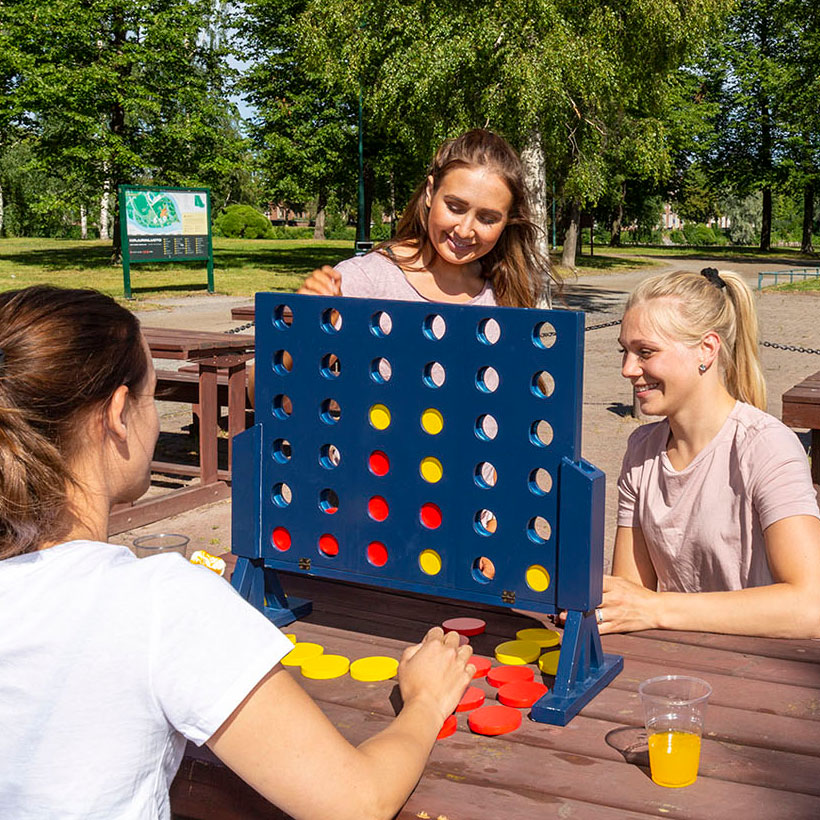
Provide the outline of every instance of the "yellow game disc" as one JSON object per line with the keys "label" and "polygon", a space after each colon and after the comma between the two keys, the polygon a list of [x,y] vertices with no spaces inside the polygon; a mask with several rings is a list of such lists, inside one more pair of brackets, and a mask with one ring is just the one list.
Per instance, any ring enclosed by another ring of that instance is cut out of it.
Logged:
{"label": "yellow game disc", "polygon": [[521,640],[508,641],[498,645],[495,650],[495,654],[496,658],[500,663],[510,665],[522,665],[536,661],[541,653],[541,647],[537,642]]}
{"label": "yellow game disc", "polygon": [[426,549],[419,554],[419,565],[423,572],[429,575],[436,575],[441,571],[442,565],[442,561],[440,555],[435,551],[431,549]]}
{"label": "yellow game disc", "polygon": [[307,678],[317,680],[326,680],[340,677],[346,674],[350,665],[349,659],[340,655],[327,655],[323,654],[306,660],[301,667],[302,675]]}
{"label": "yellow game disc", "polygon": [[297,642],[294,646],[293,650],[284,657],[280,662],[285,666],[301,666],[305,661],[323,654],[324,649],[321,645],[309,642]]}
{"label": "yellow game disc", "polygon": [[538,662],[539,669],[543,672],[550,675],[556,675],[559,661],[560,652],[559,650],[555,650],[546,653],[541,656]]}
{"label": "yellow game disc", "polygon": [[368,682],[388,680],[396,674],[398,667],[398,660],[389,657],[381,656],[373,656],[360,659],[355,661],[350,664],[350,676],[356,680]]}
{"label": "yellow game disc", "polygon": [[420,464],[420,473],[424,480],[431,484],[440,481],[443,476],[443,468],[441,462],[437,459],[433,457],[425,457]]}
{"label": "yellow game disc", "polygon": [[531,589],[537,592],[543,592],[549,587],[550,577],[546,569],[540,565],[532,565],[526,569],[526,580]]}
{"label": "yellow game disc", "polygon": [[443,430],[443,417],[440,411],[434,408],[428,408],[422,413],[421,420],[422,427],[429,435],[437,435]]}
{"label": "yellow game disc", "polygon": [[532,641],[537,643],[542,648],[548,648],[560,644],[560,636],[558,632],[554,630],[543,628],[528,628],[520,630],[516,633],[516,639],[524,641]]}
{"label": "yellow game disc", "polygon": [[389,409],[385,406],[381,404],[376,404],[371,407],[369,413],[369,417],[371,425],[378,430],[385,430],[390,426],[391,420],[391,414]]}
{"label": "yellow game disc", "polygon": [[291,633],[286,633],[285,636],[287,638],[295,645],[297,642],[297,638],[295,634]]}

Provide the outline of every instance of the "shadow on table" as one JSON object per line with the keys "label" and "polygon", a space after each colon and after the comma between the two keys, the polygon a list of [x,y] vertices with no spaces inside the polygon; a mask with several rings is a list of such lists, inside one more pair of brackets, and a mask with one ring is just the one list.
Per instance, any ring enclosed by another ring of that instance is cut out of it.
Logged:
{"label": "shadow on table", "polygon": [[642,768],[647,777],[650,777],[648,747],[646,731],[644,727],[622,727],[608,732],[605,737],[606,743],[620,753],[626,762]]}

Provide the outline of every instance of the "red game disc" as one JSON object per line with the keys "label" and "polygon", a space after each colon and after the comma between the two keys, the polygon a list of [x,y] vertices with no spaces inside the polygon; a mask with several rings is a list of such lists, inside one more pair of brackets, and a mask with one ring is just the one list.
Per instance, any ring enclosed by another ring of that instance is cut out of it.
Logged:
{"label": "red game disc", "polygon": [[522,716],[520,711],[504,705],[490,705],[478,709],[470,714],[468,718],[468,725],[473,732],[484,735],[499,735],[513,731],[519,727],[522,721]]}
{"label": "red game disc", "polygon": [[497,694],[498,701],[506,706],[518,708],[526,708],[531,706],[544,694],[548,691],[548,687],[542,683],[534,681],[521,681],[504,684],[500,687]]}
{"label": "red game disc", "polygon": [[499,666],[491,669],[487,674],[487,681],[493,686],[497,688],[507,683],[516,682],[528,682],[534,680],[534,672],[530,667],[524,666]]}
{"label": "red game disc", "polygon": [[476,671],[473,676],[474,679],[480,678],[486,676],[492,666],[492,659],[482,656],[472,655],[468,662],[474,665],[476,669]]}
{"label": "red game disc", "polygon": [[486,622],[476,618],[461,617],[449,619],[443,622],[442,626],[445,632],[455,631],[464,636],[473,636],[483,633],[486,627]]}
{"label": "red game disc", "polygon": [[480,688],[473,686],[469,686],[463,696],[456,708],[456,712],[461,712],[473,710],[481,706],[485,699],[485,693]]}
{"label": "red game disc", "polygon": [[437,739],[442,739],[453,735],[457,729],[457,719],[455,714],[448,716],[437,736]]}

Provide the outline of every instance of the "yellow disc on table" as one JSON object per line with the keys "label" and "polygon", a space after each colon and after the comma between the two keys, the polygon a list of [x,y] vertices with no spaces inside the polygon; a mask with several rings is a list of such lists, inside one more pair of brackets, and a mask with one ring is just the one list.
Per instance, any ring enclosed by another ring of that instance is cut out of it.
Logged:
{"label": "yellow disc on table", "polygon": [[436,575],[441,571],[442,565],[442,561],[440,555],[435,551],[431,549],[426,549],[420,553],[419,560],[419,564],[422,571],[429,575]]}
{"label": "yellow disc on table", "polygon": [[560,654],[560,650],[555,650],[543,654],[539,659],[538,664],[540,670],[545,673],[553,676],[557,674],[558,663]]}
{"label": "yellow disc on table", "polygon": [[443,416],[440,411],[434,408],[429,408],[423,411],[421,418],[421,424],[426,433],[433,435],[437,435],[443,430]]}
{"label": "yellow disc on table", "polygon": [[520,640],[508,641],[498,645],[495,650],[495,657],[500,663],[508,665],[522,665],[536,661],[541,653],[541,648],[537,642]]}
{"label": "yellow disc on table", "polygon": [[350,665],[350,674],[352,678],[359,681],[370,682],[387,680],[391,678],[396,674],[399,662],[396,659],[384,656],[371,656],[354,661]]}
{"label": "yellow disc on table", "polygon": [[349,659],[343,656],[330,654],[328,655],[323,654],[306,660],[301,666],[302,675],[307,678],[317,680],[326,680],[340,677],[346,674],[350,665]]}
{"label": "yellow disc on table", "polygon": [[297,642],[297,638],[295,634],[291,633],[286,633],[285,636],[287,638],[291,641],[291,643],[295,645]]}
{"label": "yellow disc on table", "polygon": [[308,642],[297,642],[294,647],[280,662],[285,666],[301,666],[305,661],[323,654],[324,648],[319,644]]}
{"label": "yellow disc on table", "polygon": [[443,476],[443,468],[441,462],[437,459],[431,456],[423,459],[420,464],[420,472],[423,479],[429,483],[437,483]]}
{"label": "yellow disc on table", "polygon": [[558,632],[554,630],[543,628],[528,628],[520,630],[516,633],[516,639],[524,641],[534,641],[542,648],[548,648],[560,644],[560,636]]}
{"label": "yellow disc on table", "polygon": [[542,565],[532,565],[526,569],[526,581],[530,588],[537,592],[543,592],[549,587],[550,581],[550,577],[548,572]]}
{"label": "yellow disc on table", "polygon": [[384,405],[380,404],[376,404],[371,407],[369,413],[369,419],[372,426],[378,430],[384,430],[388,428],[391,422],[391,414],[388,408]]}

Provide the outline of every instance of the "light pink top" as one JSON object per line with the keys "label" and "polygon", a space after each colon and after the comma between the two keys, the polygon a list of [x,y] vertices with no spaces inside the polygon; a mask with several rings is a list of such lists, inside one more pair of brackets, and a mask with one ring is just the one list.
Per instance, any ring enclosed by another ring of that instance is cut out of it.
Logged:
{"label": "light pink top", "polygon": [[773,583],[765,549],[764,530],[780,519],[798,515],[820,516],[806,456],[795,434],[773,416],[738,401],[720,431],[684,470],[674,470],[666,451],[669,432],[668,420],[640,427],[630,437],[619,480],[618,526],[641,528],[658,580],[658,590],[686,592],[733,590]]}
{"label": "light pink top", "polygon": [[[343,296],[411,301],[432,301],[420,293],[410,284],[401,268],[383,254],[378,252],[372,252],[363,256],[346,259],[333,267],[342,274],[341,290]],[[482,291],[470,300],[459,304],[478,305],[497,305],[490,281],[485,281]]]}

